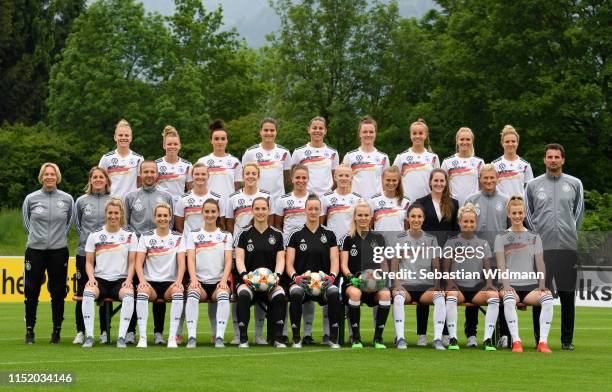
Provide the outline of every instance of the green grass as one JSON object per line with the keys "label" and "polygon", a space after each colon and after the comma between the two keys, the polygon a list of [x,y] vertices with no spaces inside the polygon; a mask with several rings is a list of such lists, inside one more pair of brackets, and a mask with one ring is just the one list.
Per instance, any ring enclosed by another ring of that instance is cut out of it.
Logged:
{"label": "green grass", "polygon": [[[2,209],[0,212],[0,256],[19,256],[24,254],[27,240],[27,233],[23,227],[21,210],[15,209]],[[75,255],[78,244],[78,237],[73,225],[69,233],[69,248],[71,257]]]}
{"label": "green grass", "polygon": [[[181,346],[175,350],[152,346],[144,350],[131,347],[125,350],[99,345],[89,350],[71,344],[74,332],[74,304],[67,302],[62,343],[58,346],[50,345],[50,304],[40,304],[36,344],[28,346],[23,343],[23,304],[0,304],[2,327],[0,331],[0,371],[32,372],[37,371],[73,372],[77,381],[70,387],[53,387],[52,391],[67,390],[129,391],[152,390],[304,390],[309,387],[318,390],[461,390],[465,391],[486,390],[598,391],[612,389],[610,374],[612,332],[610,310],[603,308],[577,308],[575,342],[577,349],[573,352],[561,351],[559,340],[559,308],[555,307],[555,318],[549,342],[554,353],[547,355],[535,352],[531,329],[531,312],[519,312],[521,332],[526,352],[518,354],[509,351],[485,352],[481,348],[469,349],[465,347],[465,339],[460,337],[461,351],[437,352],[429,347],[421,348],[415,346],[414,307],[407,307],[407,324],[408,350],[374,350],[370,346],[356,352],[346,347],[335,352],[324,346],[306,347],[300,350],[258,347],[242,350],[229,346],[222,351],[210,347],[208,322],[203,304],[199,324],[199,348],[190,351]],[[372,333],[371,312],[363,307],[362,320],[364,342],[369,342]],[[393,324],[389,319],[384,338],[389,345],[393,339]],[[320,323],[315,328],[315,339],[320,340]],[[20,391],[41,389],[33,387],[13,388]]]}

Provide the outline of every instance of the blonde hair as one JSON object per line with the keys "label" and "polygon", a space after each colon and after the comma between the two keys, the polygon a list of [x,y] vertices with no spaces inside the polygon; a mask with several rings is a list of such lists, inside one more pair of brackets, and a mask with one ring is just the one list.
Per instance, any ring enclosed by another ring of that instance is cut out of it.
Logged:
{"label": "blonde hair", "polygon": [[466,127],[461,127],[456,133],[455,140],[456,138],[456,152],[459,152],[458,139],[460,133],[464,132],[468,132],[471,136],[472,140],[472,144],[470,154],[470,156],[474,156],[474,134],[472,130],[470,128]]}
{"label": "blonde hair", "polygon": [[520,138],[519,134],[518,133],[513,126],[508,124],[504,126],[504,127],[500,133],[500,142],[503,147],[503,143],[505,136],[511,134],[515,135],[517,139],[517,143],[519,142]]}
{"label": "blonde hair", "polygon": [[245,164],[243,167],[243,176],[246,171],[246,168],[249,167],[253,167],[255,168],[259,178],[260,174],[260,170],[259,166],[255,163],[253,162],[252,162]]}
{"label": "blonde hair", "polygon": [[429,134],[429,129],[427,125],[424,120],[425,119],[419,118],[417,120],[410,125],[409,129],[412,133],[413,128],[420,126],[424,128],[426,133],[425,146],[426,150],[430,152],[432,152],[431,144]]}
{"label": "blonde hair", "polygon": [[483,172],[489,171],[493,171],[497,176],[497,170],[495,166],[493,164],[489,163],[482,166],[481,167],[479,170],[479,177],[481,176]]}
{"label": "blonde hair", "polygon": [[130,123],[126,120],[124,119],[122,119],[116,124],[115,128],[115,132],[120,128],[128,128],[131,132],[131,127]]}
{"label": "blonde hair", "polygon": [[197,162],[192,166],[191,171],[192,176],[196,168],[205,168],[207,173],[209,173],[209,169],[207,165],[205,163],[201,162]]}
{"label": "blonde hair", "polygon": [[179,140],[180,143],[180,138],[178,132],[174,127],[170,125],[166,125],[163,130],[162,133],[163,141],[165,144],[167,136],[168,137],[177,137]]}
{"label": "blonde hair", "polygon": [[390,166],[386,168],[385,168],[381,176],[382,180],[384,180],[385,174],[397,174],[398,179],[398,183],[397,187],[395,191],[395,195],[397,198],[398,206],[401,207],[401,204],[404,197],[404,193],[402,181],[401,173],[398,167],[396,166]]}
{"label": "blonde hair", "polygon": [[109,176],[107,171],[105,169],[98,166],[95,166],[90,169],[88,177],[88,182],[85,188],[86,193],[88,194],[92,194],[93,192],[91,181],[93,175],[95,171],[99,171],[103,174],[106,179],[106,183],[104,193],[108,194],[110,193],[111,185],[111,180]]}
{"label": "blonde hair", "polygon": [[458,216],[458,220],[461,221],[463,215],[467,213],[473,213],[475,216],[477,221],[478,219],[478,212],[475,207],[474,204],[470,203],[466,203],[463,207],[459,208],[457,216]]}
{"label": "blonde hair", "polygon": [[158,209],[161,208],[166,208],[170,214],[171,215],[173,214],[172,209],[172,208],[168,203],[164,202],[159,202],[155,207],[154,212],[154,216],[155,218]]}
{"label": "blonde hair", "polygon": [[525,206],[523,197],[519,195],[515,195],[511,196],[507,203],[507,207],[506,209],[508,214],[510,211],[510,207],[515,206],[521,206],[525,211]]}
{"label": "blonde hair", "polygon": [[[119,207],[121,215],[120,220],[120,226],[123,227],[127,226],[127,222],[124,205],[122,200],[121,199],[116,197],[112,197],[106,204],[105,209],[105,216],[107,212],[109,207]],[[106,220],[106,216],[105,219],[105,223],[107,223]]]}
{"label": "blonde hair", "polygon": [[57,180],[57,184],[58,186],[61,182],[62,177],[61,172],[57,164],[50,162],[46,162],[41,165],[41,166],[39,171],[38,180],[41,185],[43,184],[43,180],[42,182],[44,172],[47,167],[52,167],[54,170],[56,174]]}
{"label": "blonde hair", "polygon": [[[369,208],[368,209],[370,213],[370,220],[372,217],[372,209],[369,203],[362,199],[360,199],[354,207],[352,217],[351,223],[349,231],[349,235],[350,237],[354,237],[356,235],[357,231],[357,227],[355,221],[356,216],[357,212],[357,209],[361,207],[365,208]],[[368,228],[369,230],[369,226],[368,224]]]}

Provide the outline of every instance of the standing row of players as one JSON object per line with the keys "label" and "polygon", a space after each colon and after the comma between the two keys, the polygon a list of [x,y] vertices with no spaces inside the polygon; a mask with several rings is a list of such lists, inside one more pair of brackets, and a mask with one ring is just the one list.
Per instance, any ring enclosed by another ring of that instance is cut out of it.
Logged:
{"label": "standing row of players", "polygon": [[[164,200],[174,206],[177,230],[186,230],[201,225],[201,215],[196,212],[206,197],[219,199],[219,214],[225,216],[225,228],[234,233],[235,239],[252,216],[252,201],[259,196],[270,198],[270,215],[277,215],[269,222],[284,230],[286,242],[288,233],[304,224],[304,204],[309,191],[320,194],[322,199],[321,214],[339,239],[347,232],[354,205],[362,197],[354,191],[357,186],[374,207],[374,229],[379,230],[403,230],[406,225],[406,209],[411,199],[404,196],[399,183],[403,184],[407,194],[415,198],[430,192],[439,177],[457,198],[465,198],[478,189],[478,172],[483,164],[482,160],[473,156],[473,134],[465,127],[457,132],[458,153],[441,164],[447,170],[433,170],[438,164],[438,157],[426,149],[428,134],[427,126],[420,120],[411,125],[412,148],[396,157],[394,167],[388,168],[388,157],[374,148],[376,125],[374,121],[366,118],[359,124],[360,148],[346,155],[343,165],[338,166],[338,153],[323,143],[326,130],[323,118],[314,118],[308,127],[311,142],[296,150],[291,159],[288,151],[275,143],[276,123],[268,118],[262,122],[261,131],[262,143],[251,148],[244,155],[244,176],[241,176],[241,162],[225,152],[228,136],[221,123],[215,123],[211,128],[212,154],[202,158],[192,169],[189,163],[179,158],[180,140],[175,129],[166,128],[164,132],[164,146],[167,155],[154,162],[143,162],[141,157],[129,149],[132,136],[130,125],[123,121],[118,124],[115,134],[117,149],[101,158],[100,166],[108,169],[107,183],[113,182],[109,193],[117,195],[128,192],[124,195],[129,223],[138,235],[153,228],[149,213],[157,202]],[[506,127],[502,133],[502,144],[506,153],[496,162],[500,178],[497,184],[519,188],[521,194],[524,183],[532,176],[529,165],[515,154],[519,135],[510,127]],[[96,207],[91,197],[108,196],[107,192],[89,192],[78,200],[74,211],[77,218],[77,228],[83,229],[82,221],[93,215],[98,220],[92,227],[100,227],[100,199]],[[297,163],[290,178],[295,187],[292,193],[284,195],[284,181],[292,162]],[[446,214],[446,201],[433,200],[438,221]],[[103,170],[92,170],[90,190],[95,181],[102,182]],[[30,197],[24,203],[24,220],[28,223],[28,210],[32,201]],[[58,317],[54,317],[55,331],[59,337]],[[244,188],[232,193],[239,185],[240,180],[244,180]],[[326,192],[333,184],[332,177],[336,183],[336,190]],[[81,230],[82,240],[87,236],[89,230]],[[182,191],[194,187],[187,195],[181,196]],[[129,192],[142,182],[143,186],[137,190]],[[159,188],[171,191],[170,196]],[[265,185],[271,192],[263,191]],[[83,266],[83,255],[79,254]]]}

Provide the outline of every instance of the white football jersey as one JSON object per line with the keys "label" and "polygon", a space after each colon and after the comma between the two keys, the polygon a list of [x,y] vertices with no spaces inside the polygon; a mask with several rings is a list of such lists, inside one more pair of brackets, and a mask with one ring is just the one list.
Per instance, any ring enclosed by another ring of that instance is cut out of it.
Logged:
{"label": "white football jersey", "polygon": [[416,200],[427,195],[431,192],[429,184],[429,177],[432,170],[440,167],[439,159],[437,154],[427,151],[419,154],[414,153],[411,148],[397,155],[392,166],[398,167],[401,173],[404,193],[410,200]]}
{"label": "white football jersey", "polygon": [[270,193],[264,190],[259,189],[254,195],[246,195],[242,188],[241,190],[234,192],[229,198],[227,202],[226,215],[226,219],[234,219],[234,228],[233,237],[237,239],[241,231],[249,225],[253,216],[252,211],[252,206],[253,200],[259,197],[264,197],[269,200],[270,214],[273,214],[275,209],[274,200],[270,198]]}
{"label": "white football jersey", "polygon": [[321,148],[312,147],[309,143],[294,150],[292,157],[292,165],[301,164],[307,167],[309,175],[308,192],[313,193],[320,197],[325,193],[332,189],[333,183],[332,171],[335,170],[339,163],[339,156],[336,150],[324,144]]}
{"label": "white football jersey", "polygon": [[233,242],[232,235],[218,228],[213,232],[207,232],[202,227],[185,233],[185,246],[186,250],[195,250],[195,266],[197,279],[202,283],[207,284],[215,284],[219,282],[223,276],[225,264],[225,251],[231,251]]}
{"label": "white football jersey", "polygon": [[137,189],[137,179],[142,161],[144,160],[142,156],[130,150],[129,154],[125,157],[120,156],[116,149],[102,156],[99,162],[99,167],[106,169],[111,179],[111,196],[116,196],[122,198],[129,193]]}
{"label": "white football jersey", "polygon": [[[517,272],[528,273],[536,271],[535,264],[535,255],[544,253],[541,238],[539,234],[533,233],[526,229],[521,232],[515,232],[508,228],[507,231],[496,236],[494,247],[494,253],[503,252],[504,256],[506,269],[512,272]],[[535,279],[509,279],[510,286],[525,286],[534,285],[539,282]]]}
{"label": "white football jersey", "polygon": [[349,165],[353,171],[352,191],[368,199],[374,195],[382,192],[382,184],[381,179],[382,173],[389,165],[389,160],[388,155],[375,149],[372,152],[366,153],[359,148],[348,153],[344,156],[343,163]]}
{"label": "white football jersey", "polygon": [[212,153],[199,159],[198,162],[205,164],[208,168],[209,177],[208,180],[208,188],[224,197],[228,197],[235,192],[235,182],[240,182],[243,180],[242,175],[242,164],[237,158],[230,154],[228,154],[224,157],[217,157]]}
{"label": "white football jersey", "polygon": [[180,233],[172,231],[167,235],[163,237],[158,235],[156,230],[141,234],[138,244],[137,252],[147,253],[144,266],[144,273],[146,281],[159,282],[172,282],[176,280],[178,269],[177,254],[185,252],[183,237]]}
{"label": "white football jersey", "polygon": [[367,200],[372,208],[372,210],[374,225],[374,230],[379,232],[386,231],[404,231],[404,223],[406,220],[408,206],[409,208],[410,200],[405,196],[399,204],[397,198],[389,198],[382,194],[378,194]]}
{"label": "white football jersey", "polygon": [[276,144],[272,150],[267,150],[262,147],[260,143],[246,150],[242,158],[242,165],[249,163],[256,163],[260,170],[260,176],[258,182],[258,187],[266,190],[270,192],[272,199],[276,199],[285,194],[284,181],[284,170],[291,170],[291,156],[289,150],[280,145]]}
{"label": "white football jersey", "polygon": [[495,166],[498,175],[497,190],[502,193],[509,196],[518,195],[523,195],[525,186],[526,183],[533,179],[533,173],[529,162],[519,157],[515,160],[509,161],[502,156],[491,163]]}
{"label": "white football jersey", "polygon": [[457,199],[459,206],[463,206],[467,197],[479,191],[479,169],[485,163],[482,159],[474,156],[466,158],[461,158],[456,154],[445,159],[440,167],[448,173],[450,181],[450,190],[453,198]]}
{"label": "white football jersey", "polygon": [[434,257],[439,257],[439,249],[437,255],[434,249],[438,248],[436,237],[425,232],[421,232],[421,236],[418,238],[413,237],[409,231],[405,231],[398,236],[396,240],[398,245],[403,249],[405,244],[408,251],[406,253],[407,258],[401,258],[399,261],[399,271],[406,273],[406,277],[413,275],[414,279],[400,279],[401,285],[406,286],[418,287],[420,290],[434,285],[434,280],[421,273],[422,269],[426,272],[432,271],[432,262]]}
{"label": "white football jersey", "polygon": [[460,234],[449,239],[445,244],[445,248],[450,248],[454,249],[454,255],[458,255],[454,259],[450,270],[451,272],[462,271],[464,276],[469,273],[478,273],[483,279],[479,280],[471,279],[454,279],[454,282],[461,287],[470,288],[475,287],[485,279],[483,274],[484,260],[492,258],[492,251],[487,241],[476,236],[469,239],[463,238]]}
{"label": "white football jersey", "polygon": [[132,230],[126,228],[122,228],[118,231],[113,233],[109,232],[103,227],[89,234],[85,247],[85,252],[91,253],[95,253],[95,259],[94,276],[109,281],[114,281],[126,278],[128,273],[128,253],[136,251],[137,244],[136,235]]}
{"label": "white football jersey", "polygon": [[327,216],[326,227],[334,232],[334,233],[338,242],[349,232],[354,208],[359,200],[364,199],[358,194],[353,192],[345,195],[338,194],[336,190],[324,194],[321,200],[322,208],[322,213]]}
{"label": "white football jersey", "polygon": [[192,190],[181,197],[176,204],[175,215],[181,217],[185,217],[183,233],[200,228],[203,224],[202,207],[204,202],[209,199],[213,199],[219,202],[220,216],[225,218],[227,199],[215,192],[209,190],[205,195],[201,196],[196,195]]}
{"label": "white football jersey", "polygon": [[297,229],[301,228],[306,223],[305,204],[308,197],[307,195],[299,198],[295,196],[293,192],[284,195],[275,202],[275,215],[283,217],[283,237],[286,242],[290,233]]}
{"label": "white football jersey", "polygon": [[181,158],[175,163],[168,163],[163,157],[156,160],[158,175],[158,189],[164,190],[172,195],[173,201],[175,206],[180,197],[185,193],[187,183],[192,181],[191,172],[192,164],[189,162]]}

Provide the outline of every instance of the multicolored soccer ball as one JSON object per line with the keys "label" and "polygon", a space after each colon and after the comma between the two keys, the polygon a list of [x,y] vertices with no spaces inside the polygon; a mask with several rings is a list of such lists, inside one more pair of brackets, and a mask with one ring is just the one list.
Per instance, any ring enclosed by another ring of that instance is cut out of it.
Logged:
{"label": "multicolored soccer ball", "polygon": [[247,278],[253,284],[253,288],[257,291],[266,292],[272,288],[276,284],[277,280],[277,276],[270,270],[266,268],[261,267],[256,269],[248,274]]}
{"label": "multicolored soccer ball", "polygon": [[321,287],[324,280],[327,275],[323,271],[315,272],[308,271],[301,276],[310,277],[310,283],[306,290],[307,294],[314,297],[319,296],[323,294]]}
{"label": "multicolored soccer ball", "polygon": [[386,287],[386,279],[376,279],[375,277],[374,270],[368,269],[362,272],[360,276],[360,289],[364,292],[369,293],[373,293],[385,287]]}

